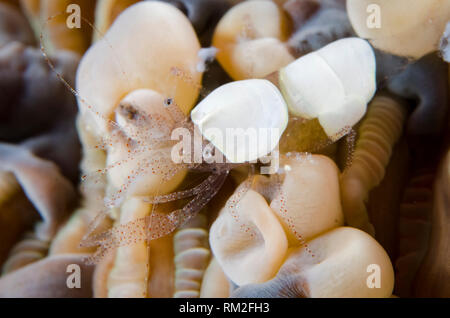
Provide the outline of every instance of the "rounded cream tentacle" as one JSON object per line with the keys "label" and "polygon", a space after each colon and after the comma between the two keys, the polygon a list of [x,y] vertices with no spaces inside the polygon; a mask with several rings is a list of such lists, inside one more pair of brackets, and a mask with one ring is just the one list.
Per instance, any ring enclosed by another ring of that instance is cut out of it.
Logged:
{"label": "rounded cream tentacle", "polygon": [[210,230],[210,244],[215,257],[228,277],[235,283],[239,285],[265,281],[273,277],[284,259],[287,250],[288,244],[285,232],[264,197],[252,189],[248,189],[236,203],[238,193],[234,194],[220,213]]}
{"label": "rounded cream tentacle", "polygon": [[[346,227],[339,227],[315,238],[308,242],[308,249],[304,247],[295,248],[290,250],[286,260],[275,277],[270,281],[260,284],[252,284],[240,287],[232,293],[231,297],[302,297],[315,298],[330,297],[334,298],[347,297],[391,297],[394,284],[394,272],[389,257],[379,243],[366,233],[357,229]],[[314,257],[308,250],[313,251]]]}
{"label": "rounded cream tentacle", "polygon": [[215,258],[212,258],[209,264],[204,273],[200,293],[200,298],[225,298],[229,297],[230,293],[230,282]]}
{"label": "rounded cream tentacle", "polygon": [[[95,190],[87,194],[86,198],[92,198],[95,192],[103,196],[97,204],[89,202],[87,209],[101,207],[97,212],[103,211],[83,239],[83,247],[100,245],[96,253],[90,256],[90,261],[98,261],[114,248],[116,253],[112,263],[105,269],[108,283],[106,288],[108,297],[166,297],[171,294],[170,287],[161,286],[157,276],[170,276],[170,268],[165,265],[166,259],[174,260],[170,253],[165,251],[170,238],[156,239],[173,231],[178,224],[177,215],[167,213],[143,201],[143,197],[150,197],[169,193],[179,185],[186,173],[186,165],[175,165],[171,159],[171,133],[180,117],[184,119],[198,96],[202,74],[196,71],[200,46],[192,26],[182,12],[169,4],[148,1],[135,4],[123,11],[115,20],[103,38],[97,40],[81,60],[77,75],[77,85],[80,113],[79,123],[81,131],[86,132],[85,155],[87,186]],[[102,233],[95,233],[95,225],[106,216],[108,211],[116,225]],[[180,116],[173,111],[180,106]]]}
{"label": "rounded cream tentacle", "polygon": [[412,57],[417,59],[429,53],[438,49],[439,40],[444,32],[445,26],[450,17],[450,3],[447,1],[433,0],[427,1],[416,0],[412,1],[408,0],[387,1],[381,0],[349,0],[347,3],[347,12],[353,27],[360,37],[369,39],[374,46],[384,51],[398,55]]}
{"label": "rounded cream tentacle", "polygon": [[95,265],[95,269],[93,275],[93,281],[92,285],[93,295],[94,298],[108,298],[108,277],[114,264],[115,259],[116,255],[116,251],[113,251]]}
{"label": "rounded cream tentacle", "polygon": [[289,33],[289,20],[281,8],[271,1],[261,1],[260,0],[243,2],[236,5],[225,14],[220,21],[215,30],[212,45],[218,49],[217,59],[232,78],[238,80],[253,78],[262,78],[266,76],[293,61],[294,59],[284,41],[286,41]]}
{"label": "rounded cream tentacle", "polygon": [[335,163],[327,157],[320,155],[298,154],[282,157],[280,162],[283,176],[275,195],[270,202],[270,206],[277,216],[284,228],[289,240],[289,247],[294,246],[303,245],[307,240],[331,229],[345,224],[340,200],[339,187],[339,171]]}

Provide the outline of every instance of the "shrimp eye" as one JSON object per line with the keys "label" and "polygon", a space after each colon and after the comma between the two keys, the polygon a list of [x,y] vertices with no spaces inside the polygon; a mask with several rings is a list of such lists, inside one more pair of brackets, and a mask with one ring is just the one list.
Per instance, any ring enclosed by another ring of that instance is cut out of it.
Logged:
{"label": "shrimp eye", "polygon": [[173,101],[173,100],[172,98],[168,98],[164,101],[164,105],[167,107],[172,105]]}

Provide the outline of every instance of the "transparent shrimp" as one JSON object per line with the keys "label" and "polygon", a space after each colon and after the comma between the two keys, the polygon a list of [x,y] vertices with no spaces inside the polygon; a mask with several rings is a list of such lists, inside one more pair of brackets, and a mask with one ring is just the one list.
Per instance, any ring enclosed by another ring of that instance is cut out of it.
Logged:
{"label": "transparent shrimp", "polygon": [[[176,143],[171,138],[171,132],[177,128],[187,128],[193,136],[195,127],[189,117],[184,114],[171,96],[165,98],[163,106],[166,111],[168,118],[159,114],[148,114],[129,104],[119,104],[116,110],[116,120],[106,118],[73,88],[56,70],[47,55],[41,36],[41,50],[49,65],[61,81],[78,99],[79,103],[84,105],[91,114],[100,118],[107,124],[109,133],[101,138],[100,143],[94,147],[110,154],[118,144],[124,147],[125,156],[107,163],[104,167],[83,175],[81,180],[94,179],[112,172],[123,169],[124,165],[133,165],[133,169],[129,173],[125,181],[115,190],[105,194],[104,207],[91,222],[87,232],[79,245],[86,247],[98,246],[98,251],[87,260],[96,263],[111,250],[121,246],[150,241],[169,234],[192,218],[197,215],[220,190],[231,170],[240,165],[228,163],[225,158],[221,163],[217,162],[209,163],[205,158],[207,153],[203,153],[203,161],[199,163],[173,163],[169,149]],[[99,228],[111,209],[120,205],[143,175],[152,175],[160,177],[161,183],[169,181],[182,170],[210,173],[205,180],[190,189],[160,195],[140,197],[143,201],[153,205],[151,214],[124,224],[117,225],[99,233]],[[186,72],[179,68],[173,67],[167,76],[174,76],[180,78],[186,83],[191,84],[193,88],[203,95],[202,87],[198,86]],[[162,212],[158,205],[188,198],[192,198],[185,206],[169,213]],[[236,196],[228,201],[235,206],[251,184],[251,180],[242,184]],[[121,68],[120,59],[114,54],[123,76],[127,83],[129,74]],[[201,149],[207,149],[211,145],[201,140]],[[97,32],[91,23],[82,18],[84,22],[88,24]],[[348,134],[349,130],[344,130],[341,135]],[[107,42],[110,50],[115,51],[112,46]],[[123,122],[119,124],[117,120],[119,116]],[[245,164],[255,166],[254,162]],[[330,144],[339,138],[333,138]],[[131,128],[124,130],[124,125]],[[218,150],[213,148],[212,154]],[[322,148],[327,145],[317,145]]]}

